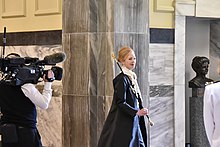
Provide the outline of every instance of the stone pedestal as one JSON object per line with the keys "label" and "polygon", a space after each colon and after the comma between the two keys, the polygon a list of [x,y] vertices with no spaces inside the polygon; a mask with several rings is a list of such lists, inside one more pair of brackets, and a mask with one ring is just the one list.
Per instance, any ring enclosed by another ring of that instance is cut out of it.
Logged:
{"label": "stone pedestal", "polygon": [[192,91],[192,97],[190,97],[190,137],[191,147],[209,147],[209,145],[205,130],[203,116],[203,102],[204,88],[193,88]]}

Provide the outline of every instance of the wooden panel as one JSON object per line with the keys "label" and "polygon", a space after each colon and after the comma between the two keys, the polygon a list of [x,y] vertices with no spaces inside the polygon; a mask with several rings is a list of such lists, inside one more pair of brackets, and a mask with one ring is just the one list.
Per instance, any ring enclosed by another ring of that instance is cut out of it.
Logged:
{"label": "wooden panel", "polygon": [[47,1],[43,0],[35,0],[35,15],[41,15],[56,14],[61,14],[61,0],[45,0]]}
{"label": "wooden panel", "polygon": [[26,7],[26,0],[2,0],[2,18],[13,17],[24,17],[25,15],[26,9],[25,11]]}
{"label": "wooden panel", "polygon": [[199,17],[207,17],[216,18],[220,18],[220,11],[219,7],[220,5],[220,1],[218,0],[196,0],[196,16]]}
{"label": "wooden panel", "polygon": [[167,1],[161,0],[157,0],[153,1],[155,2],[155,11],[158,12],[174,12],[174,8],[172,2],[173,4],[173,0],[165,0]]}

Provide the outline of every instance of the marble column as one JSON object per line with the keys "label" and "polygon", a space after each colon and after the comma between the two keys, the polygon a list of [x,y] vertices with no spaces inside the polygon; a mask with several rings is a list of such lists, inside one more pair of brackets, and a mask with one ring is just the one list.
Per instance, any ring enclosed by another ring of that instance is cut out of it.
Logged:
{"label": "marble column", "polygon": [[63,127],[62,132],[62,146],[69,147],[95,147],[96,145],[111,104],[113,93],[112,80],[119,70],[118,69],[111,57],[112,52],[117,53],[118,49],[123,45],[131,46],[135,51],[138,60],[137,67],[135,70],[139,77],[140,85],[146,104],[147,102],[148,88],[148,63],[147,65],[148,57],[148,1],[146,0],[116,0],[112,1],[104,0],[63,0],[63,48],[67,55],[67,58],[64,64],[63,91],[62,118]]}

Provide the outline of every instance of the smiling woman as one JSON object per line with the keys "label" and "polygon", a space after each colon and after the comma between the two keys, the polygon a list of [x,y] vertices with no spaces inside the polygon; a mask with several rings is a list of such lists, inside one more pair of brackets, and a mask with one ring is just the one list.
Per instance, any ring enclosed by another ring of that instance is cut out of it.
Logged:
{"label": "smiling woman", "polygon": [[118,60],[122,65],[123,66],[130,70],[133,70],[135,68],[136,62],[136,57],[134,51],[129,47],[122,47],[119,52],[119,55]]}

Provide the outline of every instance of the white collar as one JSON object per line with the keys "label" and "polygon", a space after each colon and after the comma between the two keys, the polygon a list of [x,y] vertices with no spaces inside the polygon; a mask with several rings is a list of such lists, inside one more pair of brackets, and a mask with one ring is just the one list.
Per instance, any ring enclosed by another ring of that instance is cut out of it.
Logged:
{"label": "white collar", "polygon": [[137,80],[137,77],[135,73],[131,70],[130,70],[124,66],[122,66],[122,70],[124,74],[125,74],[129,77],[132,82],[132,85],[136,84],[134,82],[134,80]]}
{"label": "white collar", "polygon": [[130,70],[124,66],[122,66],[122,72],[126,75],[128,76],[132,83],[132,86],[135,87],[131,89],[133,89],[137,92],[134,93],[139,93],[139,95],[142,101],[143,101],[142,98],[140,90],[138,85],[137,78],[136,74],[131,70]]}

